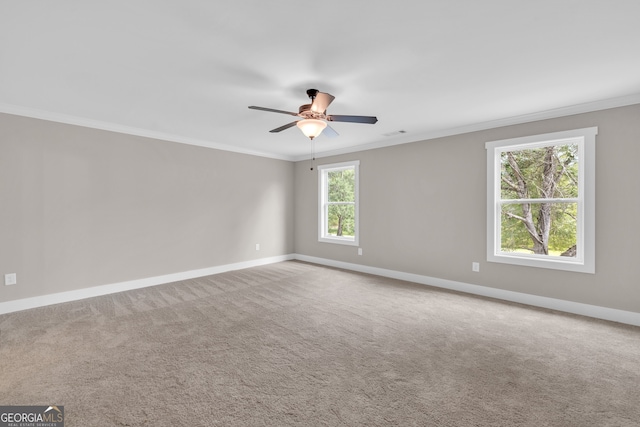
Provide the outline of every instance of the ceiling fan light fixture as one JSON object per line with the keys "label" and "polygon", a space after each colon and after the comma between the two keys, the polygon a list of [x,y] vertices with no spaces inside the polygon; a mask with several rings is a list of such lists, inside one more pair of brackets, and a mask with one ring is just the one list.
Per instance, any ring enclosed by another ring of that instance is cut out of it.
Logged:
{"label": "ceiling fan light fixture", "polygon": [[327,127],[327,123],[321,120],[315,119],[303,119],[296,123],[297,127],[303,132],[303,134],[312,140],[316,137]]}

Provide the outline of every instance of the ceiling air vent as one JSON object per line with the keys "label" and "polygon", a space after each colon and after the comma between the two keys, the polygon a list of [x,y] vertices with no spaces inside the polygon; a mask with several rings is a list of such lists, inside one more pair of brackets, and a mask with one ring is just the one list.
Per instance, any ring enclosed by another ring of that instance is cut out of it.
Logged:
{"label": "ceiling air vent", "polygon": [[406,131],[404,130],[397,130],[399,131],[395,131],[383,134],[383,136],[388,137],[394,136],[406,133]]}

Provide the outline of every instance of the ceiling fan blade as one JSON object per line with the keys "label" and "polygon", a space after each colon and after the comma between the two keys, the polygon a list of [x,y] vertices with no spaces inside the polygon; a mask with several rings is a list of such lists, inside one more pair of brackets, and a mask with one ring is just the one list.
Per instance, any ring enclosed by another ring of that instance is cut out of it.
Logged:
{"label": "ceiling fan blade", "polygon": [[288,129],[296,125],[297,124],[297,120],[293,122],[289,123],[280,127],[271,130],[268,132],[275,133],[280,132],[284,130]]}
{"label": "ceiling fan blade", "polygon": [[338,137],[339,135],[331,126],[327,125],[322,132],[321,135],[323,135],[330,138]]}
{"label": "ceiling fan blade", "polygon": [[364,116],[342,115],[331,115],[326,117],[326,120],[330,121],[343,122],[363,123],[368,124],[374,124],[378,121],[377,117],[373,116]]}
{"label": "ceiling fan blade", "polygon": [[298,116],[298,113],[291,112],[287,111],[269,108],[254,106],[250,106],[247,108],[258,110],[272,112],[286,114],[294,116]]}
{"label": "ceiling fan blade", "polygon": [[327,93],[318,92],[315,96],[311,106],[311,109],[313,112],[323,114],[331,103],[335,98],[335,97]]}

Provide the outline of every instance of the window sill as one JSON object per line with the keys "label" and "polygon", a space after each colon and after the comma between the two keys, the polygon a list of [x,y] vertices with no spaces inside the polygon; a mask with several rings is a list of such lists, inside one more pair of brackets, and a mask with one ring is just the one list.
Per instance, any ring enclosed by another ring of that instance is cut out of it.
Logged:
{"label": "window sill", "polygon": [[504,263],[508,264],[540,268],[560,270],[584,273],[595,274],[595,268],[594,263],[586,263],[580,260],[573,259],[569,258],[561,259],[565,257],[552,257],[543,259],[535,257],[528,258],[520,255],[516,256],[511,256],[503,253],[501,254],[492,254],[488,255],[487,260],[489,262]]}
{"label": "window sill", "polygon": [[329,237],[321,237],[317,240],[322,243],[328,243],[345,245],[354,246],[358,246],[358,243],[356,239],[351,238]]}

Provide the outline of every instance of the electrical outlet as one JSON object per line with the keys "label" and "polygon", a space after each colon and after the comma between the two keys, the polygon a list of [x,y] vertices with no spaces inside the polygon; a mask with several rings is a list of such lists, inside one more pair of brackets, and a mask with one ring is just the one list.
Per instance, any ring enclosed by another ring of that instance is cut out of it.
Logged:
{"label": "electrical outlet", "polygon": [[10,274],[5,274],[5,285],[15,285],[17,282],[17,275],[16,273],[12,273]]}
{"label": "electrical outlet", "polygon": [[362,248],[358,248],[358,254],[360,257],[363,253]]}
{"label": "electrical outlet", "polygon": [[479,272],[480,270],[480,266],[479,262],[472,262],[472,271],[475,272]]}
{"label": "electrical outlet", "polygon": [[260,245],[258,242],[255,246],[255,250],[258,251],[260,250]]}

